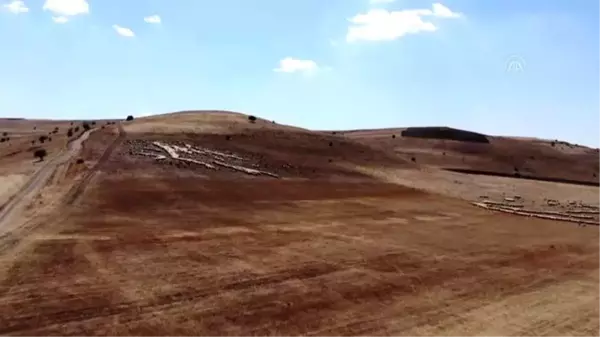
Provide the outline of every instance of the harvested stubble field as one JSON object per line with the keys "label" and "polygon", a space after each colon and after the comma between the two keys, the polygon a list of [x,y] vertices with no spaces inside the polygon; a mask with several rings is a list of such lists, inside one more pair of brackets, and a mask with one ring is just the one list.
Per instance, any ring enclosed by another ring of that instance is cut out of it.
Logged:
{"label": "harvested stubble field", "polygon": [[[432,335],[446,334],[489,335],[589,335],[599,333],[598,284],[599,238],[597,226],[579,227],[568,223],[515,216],[474,207],[465,200],[398,184],[401,171],[423,176],[428,173],[400,158],[351,140],[272,125],[263,121],[247,126],[243,116],[215,114],[209,131],[176,136],[172,115],[164,116],[167,131],[158,119],[140,120],[125,126],[126,139],[102,162],[73,206],[64,206],[3,253],[0,262],[0,333],[18,335],[60,334],[65,335],[262,335]],[[240,156],[247,165],[274,173],[280,178],[250,174],[224,167],[216,171],[201,165],[169,165],[150,156],[134,154],[155,141]],[[83,156],[92,163],[103,156],[111,131],[93,134],[84,145]],[[175,115],[186,131],[185,114]],[[486,189],[473,182],[478,194]],[[395,181],[383,173],[394,172]],[[211,114],[201,116],[209,124]]]}

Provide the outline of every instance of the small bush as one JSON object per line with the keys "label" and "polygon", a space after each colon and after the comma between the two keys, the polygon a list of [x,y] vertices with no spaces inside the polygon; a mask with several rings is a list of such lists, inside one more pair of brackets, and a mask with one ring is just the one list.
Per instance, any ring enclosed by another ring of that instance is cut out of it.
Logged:
{"label": "small bush", "polygon": [[135,118],[131,115],[129,115],[128,117],[127,115],[126,121],[131,121]]}
{"label": "small bush", "polygon": [[396,134],[395,136],[393,133],[392,138],[396,138]]}
{"label": "small bush", "polygon": [[226,139],[227,141],[231,140],[231,136],[230,135],[226,135]]}
{"label": "small bush", "polygon": [[37,126],[35,126],[34,125],[33,130],[36,130],[37,128]]}
{"label": "small bush", "polygon": [[77,164],[83,164],[84,163],[84,159],[80,158],[79,157],[76,161]]}
{"label": "small bush", "polygon": [[48,137],[48,141],[51,142],[52,141],[52,137]]}
{"label": "small bush", "polygon": [[74,122],[70,122],[70,125],[73,126]]}
{"label": "small bush", "polygon": [[40,159],[40,161],[43,161],[44,157],[48,156],[47,155],[47,151],[46,150],[42,148],[43,149],[39,149],[34,152],[34,157],[36,157]]}
{"label": "small bush", "polygon": [[73,130],[72,128],[68,129],[67,134],[67,135],[69,138],[73,136]]}
{"label": "small bush", "polygon": [[96,124],[95,120],[94,122],[93,120],[90,124],[93,126],[97,125]]}
{"label": "small bush", "polygon": [[78,126],[74,128],[74,132],[76,133],[79,132],[79,127]]}
{"label": "small bush", "polygon": [[258,119],[254,116],[252,115],[250,115],[249,117],[248,115],[248,120],[253,123]]}
{"label": "small bush", "polygon": [[1,135],[6,136],[9,134],[7,132],[2,132],[4,133]]}
{"label": "small bush", "polygon": [[5,138],[0,138],[0,143],[2,143],[6,141]]}
{"label": "small bush", "polygon": [[44,143],[44,140],[45,142],[48,138],[48,136],[43,135],[38,138],[38,139],[40,143]]}
{"label": "small bush", "polygon": [[413,156],[412,158],[411,156],[411,161],[414,162],[416,162],[416,158]]}
{"label": "small bush", "polygon": [[329,146],[332,147],[333,146],[333,142],[329,142]]}
{"label": "small bush", "polygon": [[31,143],[33,146],[35,144],[35,140],[32,140]]}
{"label": "small bush", "polygon": [[87,122],[83,122],[85,123],[82,123],[82,128],[86,131],[90,130],[91,126]]}
{"label": "small bush", "polygon": [[556,143],[557,142],[552,141],[551,144],[552,147],[555,147]]}

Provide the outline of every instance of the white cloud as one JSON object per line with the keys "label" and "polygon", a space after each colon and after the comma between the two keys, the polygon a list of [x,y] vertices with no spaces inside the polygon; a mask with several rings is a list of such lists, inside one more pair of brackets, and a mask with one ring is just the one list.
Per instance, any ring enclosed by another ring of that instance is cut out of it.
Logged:
{"label": "white cloud", "polygon": [[117,25],[116,24],[112,26],[113,28],[117,33],[118,34],[125,37],[134,37],[135,35],[133,31],[131,29]]}
{"label": "white cloud", "polygon": [[449,8],[440,3],[435,3],[432,5],[433,11],[433,15],[438,17],[447,18],[456,18],[461,17],[461,13],[452,12]]}
{"label": "white cloud", "polygon": [[50,11],[58,17],[66,17],[80,15],[89,13],[89,3],[85,0],[46,0],[43,6],[43,11]]}
{"label": "white cloud", "polygon": [[146,23],[155,24],[159,24],[161,23],[161,19],[159,15],[150,15],[152,16],[145,17],[144,20]]}
{"label": "white cloud", "polygon": [[25,5],[24,1],[16,0],[2,6],[5,8],[9,11],[15,14],[25,13],[29,12],[29,8]]}
{"label": "white cloud", "polygon": [[51,19],[56,23],[63,24],[67,22],[68,22],[68,18],[64,16],[59,16],[57,17],[55,16]]}
{"label": "white cloud", "polygon": [[364,14],[359,14],[349,19],[351,23],[346,36],[346,41],[351,42],[360,40],[381,41],[395,40],[408,34],[414,34],[422,32],[435,32],[438,28],[433,22],[426,20],[426,17],[449,18],[457,18],[463,15],[459,13],[454,13],[450,9],[439,3],[434,3],[431,9],[417,9],[394,11],[390,11],[383,9],[372,9]]}
{"label": "white cloud", "polygon": [[299,72],[305,72],[303,73],[313,72],[318,69],[318,65],[312,60],[307,60],[295,59],[291,57],[287,57],[279,61],[279,67],[273,70],[276,72],[292,73]]}

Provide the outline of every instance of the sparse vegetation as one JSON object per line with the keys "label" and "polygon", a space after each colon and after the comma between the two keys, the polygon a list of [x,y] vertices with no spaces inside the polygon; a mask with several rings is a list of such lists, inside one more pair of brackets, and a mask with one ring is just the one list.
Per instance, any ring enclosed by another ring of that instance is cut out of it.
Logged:
{"label": "sparse vegetation", "polygon": [[42,161],[45,159],[43,158],[47,156],[47,151],[45,149],[41,148],[39,149],[37,149],[34,153],[34,157],[39,158],[41,162]]}

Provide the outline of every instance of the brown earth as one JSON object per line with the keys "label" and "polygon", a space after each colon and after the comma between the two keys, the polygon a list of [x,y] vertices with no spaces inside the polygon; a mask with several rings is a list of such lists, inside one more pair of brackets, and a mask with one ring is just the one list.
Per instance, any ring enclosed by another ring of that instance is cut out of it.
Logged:
{"label": "brown earth", "polygon": [[[0,333],[15,335],[57,334],[62,335],[301,335],[442,335],[598,335],[599,326],[598,290],[599,235],[597,226],[580,227],[563,222],[522,217],[476,208],[468,202],[484,194],[493,200],[517,194],[528,203],[539,204],[542,197],[555,198],[564,205],[573,200],[598,207],[598,188],[506,178],[479,177],[438,170],[434,162],[425,166],[425,145],[415,164],[394,145],[345,134],[318,133],[261,120],[251,124],[243,114],[188,112],[141,119],[94,131],[63,174],[40,192],[41,205],[22,215],[24,224],[0,239]],[[214,162],[225,161],[238,167],[268,170],[279,177],[255,176],[229,166],[205,166],[171,157],[153,142],[172,146],[181,157]],[[485,165],[505,165],[492,154]],[[188,150],[204,153],[195,157]]]}

